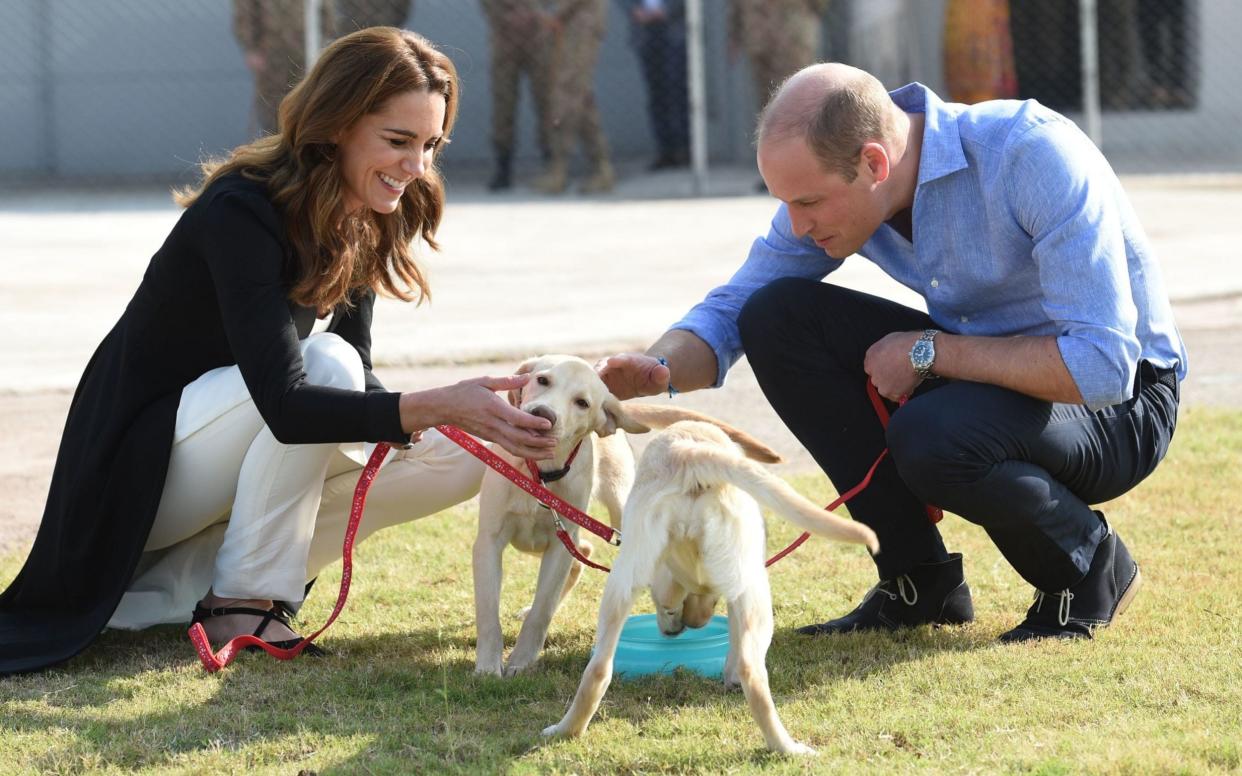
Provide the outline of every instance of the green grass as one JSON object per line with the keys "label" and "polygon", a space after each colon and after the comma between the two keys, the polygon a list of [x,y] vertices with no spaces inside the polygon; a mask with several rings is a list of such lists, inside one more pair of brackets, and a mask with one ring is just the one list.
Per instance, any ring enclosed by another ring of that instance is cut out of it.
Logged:
{"label": "green grass", "polygon": [[[1169,459],[1147,483],[1104,509],[1145,569],[1146,585],[1127,614],[1093,641],[1000,647],[993,640],[1024,613],[1032,594],[976,527],[950,515],[942,525],[951,548],[964,551],[979,618],[970,626],[806,640],[791,628],[846,611],[872,582],[872,567],[861,550],[814,540],[772,569],[777,631],[768,659],[776,705],[790,733],[821,752],[810,761],[768,755],[740,693],[690,675],[614,683],[585,739],[543,745],[537,734],[563,714],[588,657],[603,574],[591,571],[555,620],[543,661],[531,673],[508,681],[473,676],[474,632],[469,558],[474,526],[473,504],[381,535],[361,546],[350,606],[322,641],[332,656],[284,663],[249,654],[216,676],[203,672],[181,628],[105,633],[87,653],[53,672],[0,679],[0,773],[299,773],[822,773],[1189,773],[1242,772],[1242,573],[1237,554],[1242,538],[1242,413],[1191,409],[1184,416]],[[511,645],[519,624],[512,616],[532,595],[536,560],[509,551],[504,605],[507,642]],[[340,572],[325,574],[304,612],[304,625],[322,623],[333,603]],[[831,495],[821,476],[795,478],[797,489],[825,503]],[[773,548],[795,534],[784,522],[770,521]],[[21,559],[0,559],[0,582],[12,579]]]}

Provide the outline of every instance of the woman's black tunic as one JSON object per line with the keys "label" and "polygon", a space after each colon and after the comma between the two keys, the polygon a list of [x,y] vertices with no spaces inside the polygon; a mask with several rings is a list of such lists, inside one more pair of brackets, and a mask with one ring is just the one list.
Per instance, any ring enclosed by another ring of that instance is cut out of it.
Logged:
{"label": "woman's black tunic", "polygon": [[370,371],[370,329],[375,293],[359,292],[352,310],[337,309],[330,329],[356,347],[366,368],[366,393],[307,385],[298,343],[311,332],[315,313],[288,300],[286,274],[291,251],[280,216],[263,185],[234,174],[215,181],[183,215],[151,262],[127,309],[90,359],[71,403],[40,528],[25,566],[0,598],[0,674],[33,670],[64,661],[84,649],[106,626],[134,571],[159,504],[168,465],[180,395],[185,386],[210,369],[237,363],[260,413],[278,440],[287,443],[403,441],[396,393],[387,392]]}

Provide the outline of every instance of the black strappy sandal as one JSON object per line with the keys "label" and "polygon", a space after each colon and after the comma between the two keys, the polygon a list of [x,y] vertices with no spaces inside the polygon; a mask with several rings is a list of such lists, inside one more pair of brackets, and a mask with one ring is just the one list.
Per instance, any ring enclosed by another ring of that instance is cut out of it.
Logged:
{"label": "black strappy sandal", "polygon": [[[267,610],[247,607],[225,607],[205,608],[200,605],[196,605],[192,615],[192,624],[197,624],[214,617],[237,614],[258,616],[263,618],[261,622],[252,635],[261,639],[261,634],[273,620],[293,630],[287,618],[287,610],[278,604]],[[272,646],[281,649],[290,649],[302,642],[304,637],[279,641],[265,641]],[[323,657],[328,654],[325,650],[313,643],[307,643],[301,654],[316,657]],[[258,646],[247,646],[246,651],[260,651]]]}

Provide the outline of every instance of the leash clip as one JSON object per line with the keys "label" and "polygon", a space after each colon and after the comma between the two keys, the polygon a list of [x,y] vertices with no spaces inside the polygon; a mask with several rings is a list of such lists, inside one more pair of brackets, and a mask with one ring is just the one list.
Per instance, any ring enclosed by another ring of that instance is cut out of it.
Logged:
{"label": "leash clip", "polygon": [[[567,532],[567,528],[558,512],[555,511],[540,502],[540,505],[548,509],[552,512],[555,527],[560,531]],[[615,547],[621,547],[621,532],[613,529],[610,537],[604,541]]]}

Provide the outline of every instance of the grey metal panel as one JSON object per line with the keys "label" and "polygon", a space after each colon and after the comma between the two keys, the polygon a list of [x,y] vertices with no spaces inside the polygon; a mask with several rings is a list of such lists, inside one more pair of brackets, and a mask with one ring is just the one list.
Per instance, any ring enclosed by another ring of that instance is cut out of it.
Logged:
{"label": "grey metal panel", "polygon": [[28,0],[0,0],[0,175],[39,175],[48,173],[48,151],[51,144],[48,135],[48,113],[46,103],[48,72],[43,40],[47,30],[45,9]]}
{"label": "grey metal panel", "polygon": [[63,175],[124,175],[145,176],[183,174],[193,169],[204,156],[220,153],[248,139],[247,128],[250,89],[247,75],[207,80],[200,78],[131,79],[99,82],[73,81],[61,85],[56,94],[56,170]]}
{"label": "grey metal panel", "polygon": [[35,80],[29,79],[24,82],[0,83],[0,168],[0,175],[9,174],[33,175],[46,173],[45,146],[45,133],[39,104],[43,93]]}
{"label": "grey metal panel", "polygon": [[231,3],[227,0],[208,2],[165,2],[154,0],[42,0],[49,5],[54,36],[52,49],[54,70],[59,77],[113,75],[127,77],[144,74],[155,75],[239,68],[242,61],[231,31]]}
{"label": "grey metal panel", "polygon": [[30,0],[0,0],[0,56],[0,78],[7,82],[14,78],[37,76],[40,71],[41,48],[40,41],[40,8],[38,3]]}

